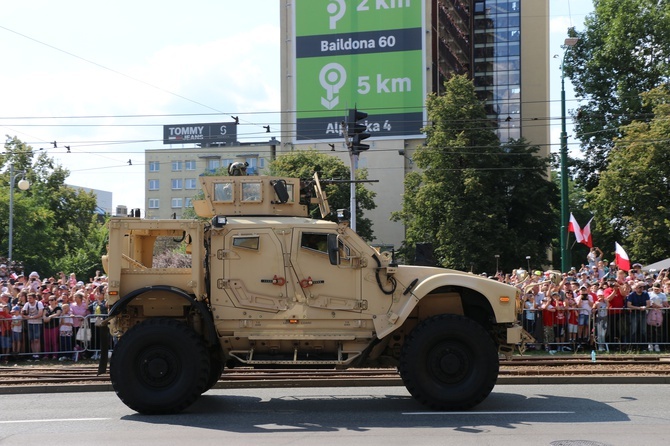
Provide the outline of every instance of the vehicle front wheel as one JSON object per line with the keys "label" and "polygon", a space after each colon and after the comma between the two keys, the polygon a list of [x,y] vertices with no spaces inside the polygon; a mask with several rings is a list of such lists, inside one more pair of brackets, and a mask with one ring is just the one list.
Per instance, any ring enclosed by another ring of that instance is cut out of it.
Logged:
{"label": "vehicle front wheel", "polygon": [[499,370],[499,363],[496,345],[484,328],[473,320],[460,315],[442,314],[425,320],[412,330],[406,339],[402,350],[399,368],[400,375],[409,392],[420,402],[435,410],[460,410],[472,408],[486,398],[492,390],[496,382]]}
{"label": "vehicle front wheel", "polygon": [[208,377],[210,369],[209,356],[204,342],[190,327],[176,320],[159,318],[148,319],[133,327],[121,336],[114,350],[110,363],[110,375],[113,387],[120,399],[131,409],[144,414],[162,414],[179,412],[189,406],[197,399],[208,382]]}

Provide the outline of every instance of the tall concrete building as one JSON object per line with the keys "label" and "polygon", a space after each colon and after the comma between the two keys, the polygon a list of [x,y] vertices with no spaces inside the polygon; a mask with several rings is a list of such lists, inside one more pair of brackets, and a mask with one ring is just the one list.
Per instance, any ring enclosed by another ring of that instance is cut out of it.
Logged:
{"label": "tall concrete building", "polygon": [[473,79],[479,96],[485,103],[489,118],[497,124],[497,131],[501,141],[522,137],[541,147],[540,154],[549,154],[549,0],[281,0],[282,66],[282,143],[277,152],[312,149],[340,157],[349,165],[349,155],[339,128],[350,107],[367,112],[370,149],[360,153],[358,168],[368,168],[368,178],[380,181],[368,187],[377,193],[377,208],[364,214],[373,221],[376,244],[399,247],[404,238],[404,226],[389,220],[391,213],[401,208],[404,175],[415,168],[411,157],[426,141],[421,129],[426,125],[425,100],[427,93],[442,93],[444,81],[455,74],[466,74]]}

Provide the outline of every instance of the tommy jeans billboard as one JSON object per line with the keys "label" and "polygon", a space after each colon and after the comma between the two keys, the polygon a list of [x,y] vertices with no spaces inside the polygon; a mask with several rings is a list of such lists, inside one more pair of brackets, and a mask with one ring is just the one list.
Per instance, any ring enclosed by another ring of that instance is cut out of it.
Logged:
{"label": "tommy jeans billboard", "polygon": [[164,125],[163,134],[163,144],[204,143],[220,143],[225,142],[230,144],[236,142],[237,136],[237,128],[235,122],[225,122],[221,123],[188,124],[168,125]]}

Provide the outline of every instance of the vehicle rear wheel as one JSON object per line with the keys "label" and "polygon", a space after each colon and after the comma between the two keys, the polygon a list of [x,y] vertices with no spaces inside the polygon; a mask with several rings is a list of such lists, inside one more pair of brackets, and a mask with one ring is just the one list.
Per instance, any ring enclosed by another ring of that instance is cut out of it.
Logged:
{"label": "vehicle rear wheel", "polygon": [[192,404],[199,396],[207,383],[210,368],[209,357],[204,342],[190,327],[176,320],[157,318],[146,320],[132,328],[122,335],[114,349],[110,364],[110,375],[113,387],[120,399],[130,408],[143,414],[162,414],[179,412]]}
{"label": "vehicle rear wheel", "polygon": [[496,382],[499,370],[499,360],[496,346],[489,334],[476,322],[463,316],[444,314],[424,320],[407,337],[403,346],[399,368],[400,375],[409,392],[420,402],[435,410],[460,410],[472,408],[486,398],[492,390]]}

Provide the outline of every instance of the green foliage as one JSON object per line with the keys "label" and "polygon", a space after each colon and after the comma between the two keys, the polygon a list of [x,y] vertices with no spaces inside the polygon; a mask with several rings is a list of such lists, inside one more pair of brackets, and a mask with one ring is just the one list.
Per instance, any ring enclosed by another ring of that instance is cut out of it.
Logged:
{"label": "green foliage", "polygon": [[529,146],[524,140],[514,141],[501,146],[486,116],[484,106],[477,100],[472,82],[464,76],[456,76],[445,83],[445,94],[441,96],[431,95],[427,100],[428,117],[432,125],[425,129],[427,134],[426,146],[415,153],[414,159],[421,172],[412,172],[406,176],[402,210],[393,214],[393,219],[406,224],[406,238],[403,249],[405,255],[410,256],[415,243],[429,242],[433,244],[438,262],[443,266],[464,270],[487,271],[495,270],[496,254],[500,256],[499,267],[505,270],[519,267],[518,260],[530,255],[537,266],[547,264],[547,251],[557,227],[556,205],[558,198],[556,186],[546,178],[550,159],[537,157],[538,148]]}
{"label": "green foliage", "polygon": [[636,121],[622,128],[623,137],[616,140],[608,158],[609,169],[602,173],[599,184],[588,194],[588,206],[594,213],[605,246],[613,246],[616,240],[624,246],[631,258],[642,263],[650,263],[670,257],[670,155],[670,89],[665,85],[642,95],[643,104],[653,109],[653,118],[649,121]]}
{"label": "green foliage", "polygon": [[599,175],[607,169],[609,152],[613,146],[613,140],[621,135],[621,128],[636,119],[643,119],[652,109],[643,103],[640,94],[667,82],[670,76],[670,0],[595,0],[593,13],[586,18],[584,31],[569,30],[569,36],[579,38],[577,45],[565,51],[564,73],[572,81],[577,97],[585,99],[574,112],[576,136],[581,141],[584,158],[580,163],[580,173],[578,178],[589,190],[596,186],[599,180]]}
{"label": "green foliage", "polygon": [[[333,184],[328,184],[327,179],[341,179],[348,180],[350,176],[350,170],[339,158],[318,152],[314,150],[297,151],[284,154],[269,163],[267,170],[267,175],[299,178],[305,180],[311,180],[314,173],[318,173],[328,200],[331,210],[350,208],[350,187],[349,183]],[[363,210],[376,208],[374,200],[376,194],[359,183],[356,187],[357,212],[356,225],[357,232],[360,236],[369,241],[374,240],[372,222],[363,216]],[[356,171],[356,179],[367,179],[367,172],[364,168]],[[313,218],[320,218],[318,207],[314,206],[309,210]]]}
{"label": "green foliage", "polygon": [[[82,277],[93,275],[96,269],[100,269],[100,259],[105,247],[106,232],[97,220],[95,212],[96,200],[94,194],[72,189],[64,185],[69,172],[44,153],[36,154],[31,147],[16,138],[10,138],[5,144],[5,152],[0,157],[0,168],[4,168],[1,176],[5,184],[9,183],[8,165],[13,164],[15,171],[25,171],[25,177],[30,183],[30,188],[24,192],[15,188],[14,205],[13,256],[15,260],[22,261],[27,269],[39,271],[43,274],[53,274],[60,271],[73,272]],[[0,221],[8,222],[9,187],[0,189]],[[8,228],[4,223],[0,229],[0,245],[4,251],[8,244]]]}

